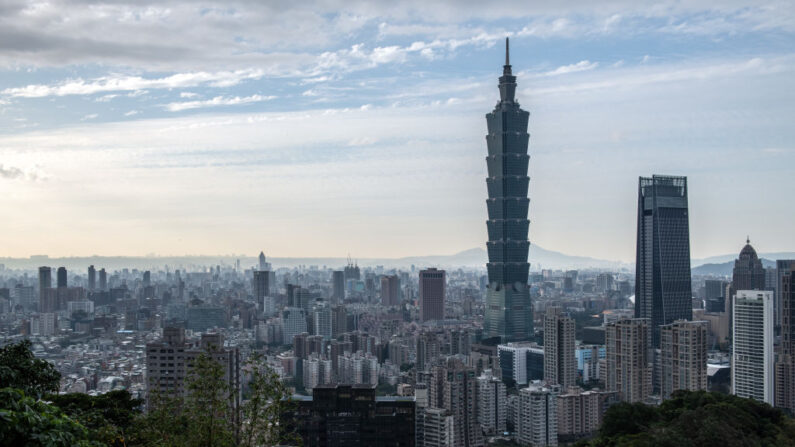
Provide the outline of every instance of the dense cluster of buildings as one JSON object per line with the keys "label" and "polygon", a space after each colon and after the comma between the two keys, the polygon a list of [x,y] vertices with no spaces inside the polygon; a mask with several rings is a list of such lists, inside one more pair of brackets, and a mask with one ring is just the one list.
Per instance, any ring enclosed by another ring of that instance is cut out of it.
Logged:
{"label": "dense cluster of buildings", "polygon": [[286,416],[305,440],[303,445],[479,446],[506,439],[528,446],[552,446],[592,435],[600,426],[607,408],[618,401],[658,404],[679,390],[711,390],[756,399],[795,413],[795,260],[778,260],[775,266],[765,267],[748,241],[736,260],[732,277],[691,275],[686,177],[660,176],[639,178],[636,270],[531,271],[528,261],[528,113],[520,108],[506,46],[506,62],[499,82],[500,100],[487,118],[488,261],[484,269],[361,266],[349,260],[342,268],[323,266],[276,267],[261,253],[253,267],[227,265],[106,270],[93,267],[69,280],[67,269],[42,266],[35,272],[0,267],[0,333],[8,342],[23,337],[32,338],[36,355],[53,361],[63,375],[63,392],[101,393],[122,387],[142,397],[186,394],[185,382],[198,355],[205,352],[222,364],[234,407],[240,405],[247,385],[245,363],[253,352],[264,354],[270,367],[291,387],[297,406]]}

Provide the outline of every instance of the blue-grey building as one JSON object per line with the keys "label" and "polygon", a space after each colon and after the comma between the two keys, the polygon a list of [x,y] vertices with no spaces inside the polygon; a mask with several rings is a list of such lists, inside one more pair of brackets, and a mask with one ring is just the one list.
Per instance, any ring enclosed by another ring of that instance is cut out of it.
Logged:
{"label": "blue-grey building", "polygon": [[500,337],[503,342],[529,340],[533,334],[533,322],[528,283],[528,226],[528,192],[529,178],[527,174],[529,161],[528,148],[529,136],[527,132],[529,113],[523,110],[515,99],[516,79],[512,74],[509,56],[508,40],[506,38],[506,57],[503,74],[499,79],[500,100],[493,111],[486,115],[488,131],[486,138],[488,151],[487,162],[488,176],[486,180],[488,192],[487,207],[488,213],[487,230],[488,272],[489,284],[487,289],[484,327],[488,337]]}
{"label": "blue-grey building", "polygon": [[689,227],[687,185],[687,177],[663,176],[654,175],[650,178],[644,177],[639,178],[636,265],[635,318],[648,318],[651,322],[652,346],[657,349],[660,344],[660,326],[679,320],[692,320],[692,296],[689,239]]}

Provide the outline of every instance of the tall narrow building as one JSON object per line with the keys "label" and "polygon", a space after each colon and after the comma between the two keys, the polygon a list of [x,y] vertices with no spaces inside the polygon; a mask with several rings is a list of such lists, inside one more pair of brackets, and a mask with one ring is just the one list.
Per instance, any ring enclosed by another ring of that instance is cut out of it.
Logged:
{"label": "tall narrow building", "polygon": [[487,162],[488,177],[486,181],[488,193],[487,205],[488,261],[487,267],[489,282],[487,289],[484,329],[488,336],[501,338],[503,342],[528,340],[533,334],[533,321],[528,284],[528,229],[529,225],[528,214],[529,203],[528,194],[529,178],[527,174],[529,161],[528,148],[529,136],[527,132],[529,112],[522,110],[515,98],[516,78],[512,73],[509,57],[508,39],[506,39],[506,58],[502,76],[499,80],[500,100],[493,111],[486,115],[488,131],[486,138],[488,151]]}
{"label": "tall narrow building", "polygon": [[687,177],[661,176],[654,175],[650,178],[640,177],[639,182],[636,261],[635,318],[647,318],[650,322],[652,348],[660,348],[660,326],[679,320],[692,320],[692,295],[690,261]]}
{"label": "tall narrow building", "polygon": [[648,343],[650,339],[649,334],[650,328],[647,319],[626,319],[607,324],[605,328],[606,358],[606,387],[608,391],[617,392],[619,400],[629,402],[645,402],[651,394],[651,377],[652,369],[650,365]]}
{"label": "tall narrow building", "polygon": [[775,373],[775,405],[786,410],[791,414],[795,414],[795,260],[777,260],[777,274],[779,281],[776,290],[776,298],[781,305],[781,342],[780,351],[777,357]]}
{"label": "tall narrow building", "polygon": [[739,290],[734,299],[733,324],[733,346],[731,372],[731,384],[732,394],[742,397],[751,398],[774,405],[774,353],[773,346],[774,342],[773,321],[773,293],[769,291],[749,291]]}
{"label": "tall narrow building", "polygon": [[559,384],[564,390],[576,385],[577,368],[575,354],[575,323],[569,316],[563,313],[560,307],[551,306],[546,309],[544,321],[544,380],[549,384]]}
{"label": "tall narrow building", "polygon": [[95,291],[96,287],[96,270],[93,264],[88,267],[88,290],[91,292]]}
{"label": "tall narrow building", "polygon": [[707,321],[678,321],[661,327],[661,356],[660,379],[662,398],[667,400],[675,390],[687,390],[694,391],[707,389]]}
{"label": "tall narrow building", "polygon": [[400,303],[399,294],[399,277],[396,275],[388,275],[386,276],[382,276],[380,280],[381,290],[381,304],[384,306],[396,306]]}
{"label": "tall narrow building", "polygon": [[430,268],[419,272],[419,302],[420,320],[423,322],[433,320],[440,320],[444,319],[445,288],[446,278],[446,271],[434,268]]}
{"label": "tall narrow building", "polygon": [[344,271],[333,271],[332,276],[333,289],[332,298],[332,302],[336,303],[340,303],[344,302],[345,298],[345,276]]}

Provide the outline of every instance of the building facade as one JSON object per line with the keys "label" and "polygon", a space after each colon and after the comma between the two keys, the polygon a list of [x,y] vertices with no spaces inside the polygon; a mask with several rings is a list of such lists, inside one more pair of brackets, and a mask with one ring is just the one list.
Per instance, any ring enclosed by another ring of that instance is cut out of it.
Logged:
{"label": "building facade", "polygon": [[620,400],[628,402],[645,402],[651,394],[651,378],[652,370],[649,357],[650,328],[648,319],[626,319],[607,324],[605,332],[606,342],[605,379],[607,391],[617,392]]}
{"label": "building facade", "polygon": [[419,302],[420,320],[423,322],[433,320],[440,320],[444,319],[444,314],[446,283],[446,271],[434,268],[430,268],[419,272]]}
{"label": "building facade", "polygon": [[575,351],[575,323],[569,316],[563,313],[560,307],[551,306],[546,309],[544,320],[544,380],[549,384],[558,384],[564,389],[576,385],[577,373]]}
{"label": "building facade", "polygon": [[692,320],[692,297],[690,257],[687,183],[686,177],[661,176],[656,175],[650,178],[641,177],[639,181],[636,260],[635,309],[635,317],[648,319],[652,333],[651,342],[653,348],[659,348],[660,334],[660,326],[679,320]]}
{"label": "building facade", "polygon": [[488,150],[487,162],[488,176],[486,180],[488,193],[487,207],[488,217],[487,267],[489,284],[487,288],[484,327],[487,337],[501,337],[503,342],[530,340],[533,334],[533,321],[528,284],[528,251],[529,247],[528,234],[529,222],[527,218],[529,205],[528,192],[529,178],[527,174],[529,161],[528,148],[529,136],[527,132],[529,113],[521,109],[515,98],[516,84],[509,58],[508,43],[506,38],[506,58],[502,76],[499,80],[500,100],[493,111],[486,116],[488,131],[486,138]]}
{"label": "building facade", "polygon": [[537,447],[544,446],[558,446],[558,426],[557,404],[560,386],[545,386],[538,383],[534,383],[519,390],[519,407],[517,413],[516,439],[520,445]]}
{"label": "building facade", "polygon": [[774,362],[773,293],[769,291],[745,291],[741,290],[736,292],[734,300],[733,323],[733,346],[731,371],[732,393],[740,397],[751,398],[774,405]]}
{"label": "building facade", "polygon": [[678,321],[661,327],[661,362],[659,383],[661,384],[661,397],[666,400],[675,390],[687,390],[694,391],[707,389],[707,321]]}

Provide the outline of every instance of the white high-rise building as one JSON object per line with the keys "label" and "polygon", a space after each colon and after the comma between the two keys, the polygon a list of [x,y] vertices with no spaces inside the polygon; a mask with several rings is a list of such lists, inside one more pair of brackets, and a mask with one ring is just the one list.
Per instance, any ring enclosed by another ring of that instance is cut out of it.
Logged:
{"label": "white high-rise building", "polygon": [[557,413],[557,401],[560,388],[559,385],[545,386],[538,383],[533,383],[519,391],[519,410],[517,416],[517,440],[520,445],[537,447],[544,446],[558,446],[557,429],[558,418]]}
{"label": "white high-rise building", "polygon": [[772,291],[748,290],[741,290],[736,292],[734,299],[733,316],[733,347],[731,373],[732,393],[740,397],[751,398],[773,405],[774,401],[774,304],[774,296]]}
{"label": "white high-rise building", "polygon": [[507,393],[506,386],[499,378],[493,376],[491,370],[485,370],[481,376],[477,378],[478,390],[478,420],[484,433],[488,435],[500,434],[506,430]]}

